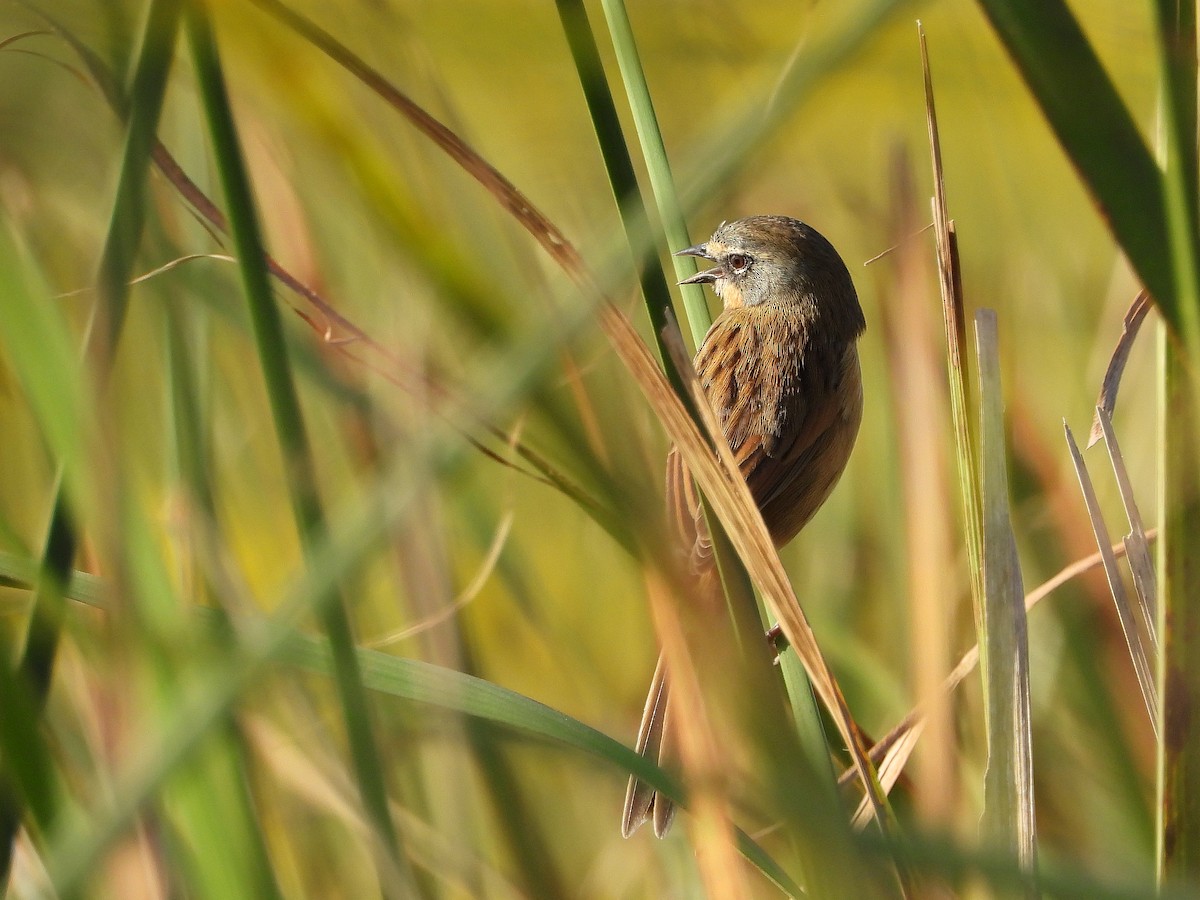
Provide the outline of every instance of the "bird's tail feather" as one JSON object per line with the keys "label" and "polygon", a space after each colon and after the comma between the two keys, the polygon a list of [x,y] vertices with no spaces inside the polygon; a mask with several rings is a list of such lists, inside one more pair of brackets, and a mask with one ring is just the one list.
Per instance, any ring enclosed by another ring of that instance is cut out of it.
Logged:
{"label": "bird's tail feather", "polygon": [[[636,741],[635,750],[643,756],[660,762],[670,757],[670,733],[668,727],[668,682],[664,658],[660,655],[651,684]],[[628,839],[646,820],[652,820],[655,835],[660,838],[666,834],[674,817],[675,804],[635,776],[631,776],[628,783],[622,820],[622,835]]]}

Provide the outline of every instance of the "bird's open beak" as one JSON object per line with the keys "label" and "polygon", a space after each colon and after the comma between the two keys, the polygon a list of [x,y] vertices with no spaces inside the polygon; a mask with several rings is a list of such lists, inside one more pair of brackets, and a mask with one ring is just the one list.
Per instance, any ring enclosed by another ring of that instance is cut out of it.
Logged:
{"label": "bird's open beak", "polygon": [[[713,283],[725,273],[718,266],[698,273],[677,283],[680,285]],[[709,260],[714,260],[713,256],[708,252],[707,245],[703,243],[675,252],[673,256],[691,256]]]}

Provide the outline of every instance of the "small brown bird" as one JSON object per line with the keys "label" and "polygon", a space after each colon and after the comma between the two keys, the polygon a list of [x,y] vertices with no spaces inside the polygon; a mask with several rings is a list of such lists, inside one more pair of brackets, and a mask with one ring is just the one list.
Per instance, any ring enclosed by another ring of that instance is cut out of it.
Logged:
{"label": "small brown bird", "polygon": [[[705,337],[693,361],[702,386],[776,545],[783,546],[803,528],[829,495],[846,466],[862,417],[862,384],[856,342],[866,325],[849,272],[833,246],[811,226],[787,216],[755,216],[721,225],[707,242],[677,252],[713,261],[715,266],[680,283],[710,283],[725,306]],[[667,509],[698,585],[712,582],[716,565],[695,486],[676,448],[666,458]],[[636,752],[662,760],[670,756],[668,677],[660,655],[638,733]],[[649,818],[658,837],[664,837],[674,816],[674,803],[631,776],[623,811],[622,834],[627,837]]]}

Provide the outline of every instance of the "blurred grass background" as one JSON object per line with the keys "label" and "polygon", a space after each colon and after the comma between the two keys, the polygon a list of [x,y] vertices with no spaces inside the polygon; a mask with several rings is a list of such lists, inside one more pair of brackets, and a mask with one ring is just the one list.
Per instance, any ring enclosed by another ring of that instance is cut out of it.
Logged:
{"label": "blurred grass background", "polygon": [[[1068,163],[977,7],[944,1],[904,4],[846,65],[835,70],[732,179],[688,214],[696,242],[723,220],[766,211],[803,217],[829,237],[850,265],[870,324],[862,343],[867,416],[849,470],[827,506],[783,558],[860,724],[882,734],[915,703],[914,670],[925,653],[951,663],[974,641],[958,502],[930,499],[923,514],[949,527],[954,561],[943,582],[946,647],[913,633],[898,428],[904,397],[891,390],[887,316],[915,315],[936,341],[940,328],[931,236],[914,237],[882,261],[861,265],[927,222],[930,182],[915,18],[929,34],[951,214],[957,222],[968,304],[998,310],[1011,440],[1014,524],[1028,588],[1093,548],[1060,434],[1062,418],[1083,430],[1135,284]],[[564,312],[583,302],[494,201],[367,89],[250,3],[223,0],[212,12],[270,252],[414,371],[472,390],[503,376],[521,339],[558,339]],[[656,651],[638,562],[565,496],[471,450],[460,467],[424,485],[409,513],[347,585],[358,643],[371,644],[449,608],[486,565],[487,577],[457,613],[416,636],[387,641],[384,651],[475,673],[631,743]],[[271,611],[304,569],[282,466],[233,264],[198,258],[135,285],[110,388],[96,402],[98,440],[117,462],[83,462],[94,483],[110,479],[148,529],[180,601]],[[399,826],[419,863],[418,889],[434,896],[693,897],[700,887],[687,841],[618,837],[623,772],[572,751],[486,730],[482,737],[450,715],[374,694],[371,715]],[[620,224],[554,5],[514,0],[322,4],[295,0],[301,9],[462,136],[600,265]],[[1038,826],[1043,847],[1101,878],[1153,872],[1153,746],[1120,632],[1098,572],[1061,589],[1030,617]],[[76,77],[82,64],[61,38],[41,34],[0,52],[0,213],[15,249],[0,264],[19,268],[81,341],[120,161],[122,128],[99,93]],[[223,778],[240,777],[276,881],[285,896],[367,896],[378,889],[358,820],[335,695],[327,678],[282,666],[255,680],[239,701]],[[868,3],[705,3],[630,3],[630,13],[669,155],[682,186],[704,169],[710,139],[764,101],[790,63],[861,15]],[[150,641],[115,590],[108,614],[70,610],[45,728],[65,807],[80,815],[102,807],[113,780],[166,716],[152,700],[163,671],[186,693],[214,644],[179,622]],[[429,397],[397,388],[387,367],[321,344],[321,330],[284,311],[298,353],[298,379],[324,501],[333,514],[363,505],[430,422]],[[494,411],[494,420],[599,496],[609,489],[547,408],[562,410],[627,493],[658,492],[666,438],[597,328],[569,339],[534,399]],[[0,549],[30,560],[40,555],[56,470],[18,374],[0,357]],[[125,834],[86,883],[93,896],[216,895],[196,839],[167,810]],[[1073,7],[1146,134],[1153,129],[1156,87],[1150,12],[1141,5],[1092,0]],[[978,685],[969,680],[954,701],[954,772],[918,768],[909,798],[949,785],[950,803],[926,823],[972,842],[983,789]],[[216,519],[201,517],[181,487],[166,321],[174,319],[191,354],[207,478],[215,489]],[[1147,518],[1154,519],[1153,351],[1143,337],[1128,368],[1115,423]],[[180,43],[158,134],[192,177],[222,206],[189,56]],[[142,3],[59,0],[48,12],[119,74],[136,56]],[[189,254],[227,253],[155,172],[137,275]],[[80,568],[124,584],[108,512],[87,504]],[[29,593],[0,593],[0,633],[14,653],[24,639]],[[12,3],[0,9],[0,40],[46,26],[40,17]],[[931,410],[927,452],[952,466],[945,408]],[[40,878],[34,852],[18,858],[14,891],[33,896]],[[618,301],[646,329],[630,265]],[[475,754],[511,765],[508,795]],[[532,847],[542,854],[543,884],[518,859]],[[220,570],[237,594],[197,586]],[[1105,508],[1120,509],[1112,484],[1099,480]]]}

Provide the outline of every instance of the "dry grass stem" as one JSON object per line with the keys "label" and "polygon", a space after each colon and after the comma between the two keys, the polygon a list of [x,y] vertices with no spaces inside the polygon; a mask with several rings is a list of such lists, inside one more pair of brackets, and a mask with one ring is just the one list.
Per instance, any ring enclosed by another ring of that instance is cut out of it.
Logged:
{"label": "dry grass stem", "polygon": [[420,621],[364,643],[367,648],[381,649],[420,634],[449,620],[474,600],[491,576],[507,541],[513,519],[513,514],[510,510],[502,518],[498,525],[480,566],[466,587],[452,602],[439,612]]}
{"label": "dry grass stem", "polygon": [[[1122,332],[1115,347],[1105,374],[1097,403],[1097,410],[1103,409],[1110,418],[1114,410],[1121,379],[1132,347],[1145,317],[1153,305],[1147,292],[1143,289],[1135,297],[1124,318]],[[1087,445],[1090,448],[1102,437],[1103,429],[1098,412],[1092,423]]]}
{"label": "dry grass stem", "polygon": [[1115,606],[1132,660],[1139,685],[1150,721],[1157,738],[1158,726],[1158,694],[1150,661],[1113,552],[1111,548],[1112,544],[1085,462],[1069,427],[1064,421],[1065,436],[1081,489],[1096,540],[1101,552],[1105,571]]}
{"label": "dry grass stem", "polygon": [[1156,576],[1150,554],[1145,528],[1119,444],[1113,428],[1109,411],[1098,405],[1094,419],[1100,425],[1118,487],[1130,526],[1130,533],[1123,538],[1138,600],[1141,623],[1148,641],[1150,652],[1155,654],[1159,648],[1156,619],[1157,584]]}
{"label": "dry grass stem", "polygon": [[[902,769],[915,746],[914,732],[919,733],[924,729],[927,712],[924,704],[918,704],[869,750],[871,758],[881,772],[889,770],[898,763]],[[1098,552],[1068,565],[1025,596],[1025,608],[1027,613],[1056,590],[1076,578],[1105,564],[1105,553]],[[955,667],[941,682],[942,695],[950,695],[976,667],[979,661],[979,647],[976,643],[964,653]],[[843,771],[839,778],[839,784],[845,786],[857,779],[857,771],[852,767]],[[1115,557],[1124,556],[1127,551],[1123,543],[1109,546],[1109,551]],[[1151,529],[1147,534],[1147,539],[1152,542],[1157,537],[1157,530]]]}

